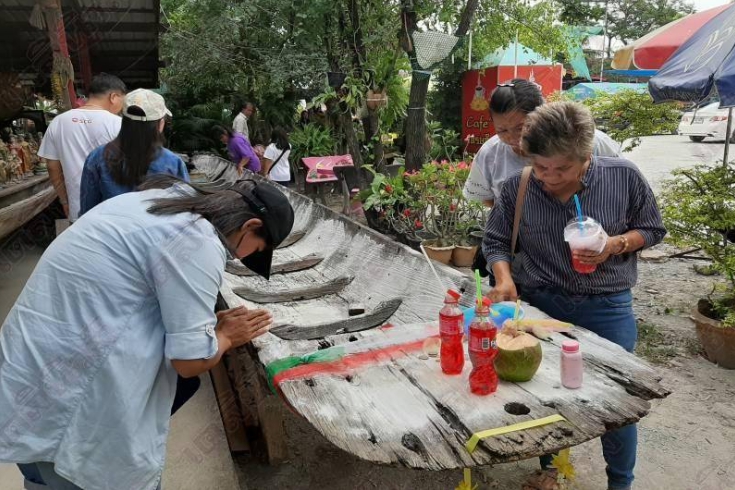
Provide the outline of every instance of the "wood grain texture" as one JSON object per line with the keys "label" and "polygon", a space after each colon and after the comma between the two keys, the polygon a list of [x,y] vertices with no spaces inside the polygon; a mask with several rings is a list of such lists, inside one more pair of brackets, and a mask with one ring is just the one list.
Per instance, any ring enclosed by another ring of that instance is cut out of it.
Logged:
{"label": "wood grain texture", "polygon": [[[0,239],[10,234],[30,220],[53,202],[57,195],[55,190],[51,185],[49,181],[45,180],[40,184],[43,188],[31,196],[21,200],[0,208]],[[11,195],[5,198],[10,199]]]}
{"label": "wood grain texture", "polygon": [[[271,268],[271,275],[295,272],[311,268],[319,264],[324,258],[314,254],[310,254],[302,259],[273,264]],[[255,276],[257,274],[249,269],[237,260],[229,260],[226,265],[226,272],[239,276]]]}
{"label": "wood grain texture", "polygon": [[402,299],[395,299],[386,302],[380,303],[372,312],[337,320],[310,326],[288,324],[276,326],[270,330],[271,333],[285,340],[305,340],[320,339],[332,335],[343,333],[350,333],[359,332],[364,330],[382,325],[392,316],[402,303]]}
{"label": "wood grain texture", "polygon": [[[568,390],[560,386],[560,343],[568,337],[558,332],[542,343],[543,361],[535,377],[527,383],[501,383],[496,393],[482,398],[469,393],[469,359],[461,376],[444,376],[436,359],[420,359],[415,351],[383,357],[377,364],[359,367],[346,374],[315,374],[311,377],[287,380],[279,386],[284,400],[335,445],[357,456],[373,462],[435,470],[499,463],[534,457],[597,438],[607,430],[636,422],[648,413],[651,399],[662,398],[670,393],[660,384],[660,374],[644,361],[588,331],[577,327],[570,333],[580,341],[585,361],[585,380],[582,389]],[[380,303],[397,297],[403,300],[389,321],[397,329],[425,328],[427,324],[435,325],[446,291],[436,286],[430,267],[419,253],[399,244],[289,190],[285,190],[295,210],[295,228],[310,232],[292,247],[276,251],[277,260],[296,260],[316,251],[325,259],[315,268],[272,278],[270,284],[261,278],[226,275],[221,294],[230,307],[244,305],[250,308],[260,306],[232,292],[242,286],[263,291],[307,287],[348,275],[356,278],[339,293],[306,301],[268,304],[277,325],[290,325],[307,329],[314,325],[344,320],[350,304],[361,304],[370,312]],[[270,332],[254,340],[251,347],[262,365],[289,356],[300,356],[327,346],[373,339],[385,332],[372,328],[360,332],[330,335],[318,340],[284,340]],[[474,432],[547,416],[560,412],[568,421],[484,440],[472,455],[463,446]],[[471,305],[475,296],[474,279],[448,267],[435,264],[443,283],[462,292],[461,305]],[[526,304],[526,318],[548,318],[545,314]],[[529,413],[516,416],[513,407],[523,405]],[[241,348],[236,355],[248,355]]]}
{"label": "wood grain texture", "polygon": [[277,303],[299,301],[319,298],[326,295],[330,295],[339,293],[355,279],[349,276],[342,276],[335,279],[308,286],[288,289],[253,288],[246,286],[241,286],[233,290],[238,296],[256,303]]}

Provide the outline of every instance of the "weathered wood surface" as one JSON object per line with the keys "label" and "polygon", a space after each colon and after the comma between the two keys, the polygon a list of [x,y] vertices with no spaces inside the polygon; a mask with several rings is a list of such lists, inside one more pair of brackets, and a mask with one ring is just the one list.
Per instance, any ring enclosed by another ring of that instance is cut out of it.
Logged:
{"label": "weathered wood surface", "polygon": [[236,294],[247,300],[257,303],[279,303],[314,299],[339,293],[352,282],[354,278],[350,276],[343,276],[313,285],[291,288],[281,288],[275,289],[265,286],[261,286],[257,288],[245,286],[238,287],[233,290]]}
{"label": "weathered wood surface", "polygon": [[[667,396],[656,370],[618,346],[578,327],[571,332],[581,343],[585,359],[585,382],[580,390],[565,390],[559,383],[560,342],[567,337],[558,333],[542,343],[544,359],[536,376],[526,384],[501,383],[496,394],[485,397],[473,396],[468,390],[469,360],[461,376],[444,376],[436,359],[421,360],[416,352],[382,357],[376,364],[355,368],[347,374],[328,374],[283,381],[279,387],[284,400],[335,445],[368,461],[435,470],[505,462],[533,457],[594,439],[609,429],[636,422],[650,410],[649,400]],[[297,214],[294,229],[309,231],[304,238],[289,248],[275,251],[274,261],[296,260],[316,251],[325,259],[315,268],[272,278],[270,284],[259,277],[240,277],[228,274],[221,292],[229,306],[266,307],[274,314],[275,328],[285,325],[305,327],[318,323],[346,320],[349,304],[363,304],[369,312],[380,303],[398,297],[404,301],[388,321],[399,329],[409,329],[435,322],[445,294],[437,288],[429,267],[419,254],[304,197],[286,190]],[[381,329],[371,329],[360,332],[330,335],[318,340],[284,340],[270,333],[252,342],[263,366],[281,358],[313,352],[328,345],[367,341],[386,334]],[[245,301],[232,291],[240,286],[263,291],[312,287],[346,275],[356,278],[339,293],[306,301],[263,305]],[[474,432],[556,414],[562,414],[568,421],[487,439],[470,455],[463,445]],[[475,293],[473,280],[450,268],[436,264],[444,283],[463,292],[462,304],[470,304]],[[527,318],[546,318],[543,313],[525,304]]]}
{"label": "weathered wood surface", "polygon": [[[5,192],[2,199],[5,207],[0,207],[0,240],[26,223],[51,204],[56,197],[56,193],[47,176],[29,179],[28,185],[18,184],[19,187],[10,187],[1,191]],[[14,190],[18,192],[8,192]]]}
{"label": "weathered wood surface", "polygon": [[291,246],[300,240],[306,235],[306,231],[302,230],[293,232],[277,246],[277,250],[278,249],[286,248]]}
{"label": "weathered wood surface", "polygon": [[[316,254],[310,254],[302,259],[293,261],[272,264],[271,271],[271,275],[295,272],[311,268],[319,264],[324,259]],[[238,260],[229,260],[226,265],[226,272],[234,275],[243,276],[255,276],[257,274],[246,267]]]}
{"label": "weathered wood surface", "polygon": [[359,332],[364,330],[382,325],[390,319],[402,303],[402,299],[396,299],[381,303],[371,312],[347,318],[314,325],[280,325],[271,329],[271,333],[285,340],[305,340],[320,339],[329,336],[342,333],[350,333]]}

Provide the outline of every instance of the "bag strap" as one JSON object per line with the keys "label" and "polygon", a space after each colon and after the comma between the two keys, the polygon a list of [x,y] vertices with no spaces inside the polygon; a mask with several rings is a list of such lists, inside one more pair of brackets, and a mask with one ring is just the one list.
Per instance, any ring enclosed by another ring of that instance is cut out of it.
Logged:
{"label": "bag strap", "polygon": [[269,169],[267,176],[268,174],[269,176],[273,169],[283,156],[290,148],[284,149],[279,156],[273,163]]}
{"label": "bag strap", "polygon": [[516,247],[519,231],[520,222],[522,217],[522,213],[525,200],[525,197],[532,170],[532,166],[528,166],[523,169],[520,180],[517,196],[515,207],[515,213],[512,233],[511,248],[511,252],[512,256],[515,256]]}

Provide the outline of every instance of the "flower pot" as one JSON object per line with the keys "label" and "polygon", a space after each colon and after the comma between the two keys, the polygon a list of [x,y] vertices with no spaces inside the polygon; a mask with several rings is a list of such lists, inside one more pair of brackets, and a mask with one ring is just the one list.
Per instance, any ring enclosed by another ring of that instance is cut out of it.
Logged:
{"label": "flower pot", "polygon": [[452,258],[452,254],[455,247],[453,246],[441,247],[431,244],[434,242],[423,242],[422,244],[427,254],[431,259],[447,265],[449,264]]}
{"label": "flower pot", "polygon": [[710,361],[725,369],[735,369],[735,328],[723,327],[721,322],[713,319],[709,317],[711,310],[711,303],[707,300],[703,299],[698,302],[697,306],[692,313],[692,318],[695,323],[698,338],[704,349],[706,358]]}
{"label": "flower pot", "polygon": [[371,110],[375,110],[379,108],[384,107],[387,105],[388,98],[385,91],[381,92],[375,92],[372,90],[368,90],[367,94],[366,103],[367,107]]}
{"label": "flower pot", "polygon": [[338,72],[327,72],[328,85],[333,88],[338,88],[342,86],[346,80],[347,74]]}
{"label": "flower pot", "polygon": [[452,253],[452,262],[455,266],[460,267],[471,267],[474,261],[475,256],[479,247],[477,245],[471,246],[462,246],[456,245]]}

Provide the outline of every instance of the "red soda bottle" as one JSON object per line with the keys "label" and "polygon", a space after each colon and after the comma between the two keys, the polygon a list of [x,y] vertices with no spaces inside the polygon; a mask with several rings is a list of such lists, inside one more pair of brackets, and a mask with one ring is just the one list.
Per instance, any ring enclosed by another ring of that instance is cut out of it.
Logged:
{"label": "red soda bottle", "polygon": [[464,350],[462,342],[463,337],[464,315],[458,304],[460,294],[453,290],[448,290],[444,301],[444,305],[439,314],[439,320],[441,341],[440,358],[441,367],[444,374],[451,375],[461,374],[464,366]]}
{"label": "red soda bottle", "polygon": [[498,352],[496,340],[497,330],[495,325],[490,319],[490,302],[486,298],[481,306],[476,306],[476,315],[469,329],[469,339],[468,348],[470,360],[473,366],[469,378],[471,393],[478,395],[487,395],[497,390],[498,378],[494,366],[494,360]]}

